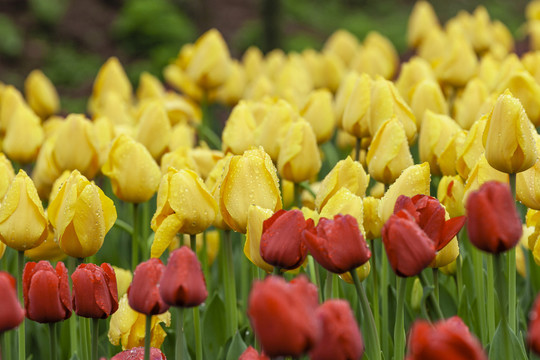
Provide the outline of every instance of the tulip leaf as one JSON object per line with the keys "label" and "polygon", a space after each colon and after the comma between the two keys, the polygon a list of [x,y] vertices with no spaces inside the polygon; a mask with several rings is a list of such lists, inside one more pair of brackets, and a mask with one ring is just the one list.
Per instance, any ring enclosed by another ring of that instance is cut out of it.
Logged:
{"label": "tulip leaf", "polygon": [[205,358],[210,359],[217,359],[221,348],[227,341],[226,335],[224,330],[226,326],[225,315],[225,307],[223,302],[217,293],[212,297],[204,314],[203,323],[203,332],[205,339]]}
{"label": "tulip leaf", "polygon": [[[489,359],[494,360],[501,360],[509,358],[505,351],[506,337],[508,336],[510,339],[510,348],[507,353],[511,354],[511,358],[516,360],[527,359],[527,356],[523,347],[515,333],[510,329],[508,325],[501,322],[497,328],[489,349]],[[505,331],[504,326],[507,326]]]}
{"label": "tulip leaf", "polygon": [[226,360],[234,360],[238,359],[243,352],[247,349],[247,347],[239,333],[237,331],[233,338],[228,350]]}

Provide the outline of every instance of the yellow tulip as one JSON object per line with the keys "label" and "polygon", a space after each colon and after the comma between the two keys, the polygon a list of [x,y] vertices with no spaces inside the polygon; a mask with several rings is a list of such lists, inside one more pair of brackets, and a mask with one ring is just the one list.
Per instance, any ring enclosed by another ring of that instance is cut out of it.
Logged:
{"label": "yellow tulip", "polygon": [[281,186],[282,190],[281,188],[283,203],[283,207],[287,209],[292,207],[294,206],[298,206],[298,204],[295,204],[295,186],[294,182],[284,179],[282,179]]}
{"label": "yellow tulip", "polygon": [[497,71],[493,79],[493,88],[489,90],[492,90],[498,94],[503,93],[506,89],[506,85],[509,81],[515,74],[525,70],[525,67],[516,54],[509,54],[499,65]]}
{"label": "yellow tulip", "polygon": [[226,166],[222,176],[222,180],[219,192],[219,208],[224,221],[228,225],[234,230],[245,234],[247,226],[247,215],[249,206],[253,204],[271,210],[275,212],[281,209],[282,205],[279,188],[279,181],[277,175],[276,169],[267,153],[260,146],[259,148],[246,151],[243,155],[237,155],[232,157]]}
{"label": "yellow tulip", "polygon": [[422,121],[427,110],[428,110],[436,114],[448,114],[448,105],[440,87],[438,83],[431,79],[427,79],[420,82],[413,91],[412,97],[410,105],[413,113],[420,123],[420,129],[423,125]]}
{"label": "yellow tulip", "polygon": [[111,57],[101,67],[94,81],[92,94],[88,106],[90,113],[94,114],[104,104],[101,104],[107,93],[114,93],[117,95],[117,99],[122,103],[128,104],[131,103],[132,95],[132,86],[122,66],[117,57]]}
{"label": "yellow tulip", "polygon": [[430,32],[425,35],[423,41],[418,45],[417,52],[418,56],[428,61],[433,68],[442,61],[443,55],[448,52],[448,43],[449,41],[447,33],[438,27],[434,27]]}
{"label": "yellow tulip", "polygon": [[205,185],[212,195],[216,201],[218,206],[219,211],[217,213],[213,225],[217,228],[225,230],[231,230],[230,226],[225,222],[221,214],[221,204],[219,200],[221,186],[223,179],[223,175],[233,155],[229,153],[225,155],[222,159],[218,160],[210,172],[208,176],[205,181]]}
{"label": "yellow tulip", "polygon": [[99,104],[93,112],[93,118],[102,117],[107,117],[114,125],[132,128],[135,124],[135,119],[133,115],[131,104],[124,102],[119,94],[115,92],[107,92],[100,96]]}
{"label": "yellow tulip", "polygon": [[407,36],[407,42],[410,48],[417,48],[424,40],[426,36],[436,28],[440,27],[438,19],[433,8],[429,2],[425,1],[417,1],[408,19]]}
{"label": "yellow tulip", "polygon": [[[108,334],[109,341],[114,345],[122,345],[123,350],[144,346],[145,338],[145,333],[146,315],[137,312],[130,307],[128,302],[127,293],[119,299],[118,309],[111,317]],[[164,323],[165,326],[170,327],[171,315],[169,311],[159,315],[151,316],[150,347],[159,348],[163,342],[167,334],[159,324]]]}
{"label": "yellow tulip", "polygon": [[341,125],[344,130],[357,138],[364,138],[370,135],[369,127],[370,113],[372,80],[369,75],[363,73],[361,76],[357,76],[352,89],[347,100],[344,110]]}
{"label": "yellow tulip", "polygon": [[165,108],[172,126],[182,123],[197,124],[202,122],[202,111],[199,105],[189,98],[173,92],[168,92],[163,99]]}
{"label": "yellow tulip", "polygon": [[[523,278],[527,278],[527,269],[526,260],[525,256],[524,251],[529,250],[529,238],[535,231],[534,227],[529,227],[523,223],[522,227],[523,231],[519,243],[516,247],[516,269],[519,275],[523,277]],[[533,258],[535,258],[534,253],[533,254]]]}
{"label": "yellow tulip", "polygon": [[350,190],[352,193],[361,197],[365,195],[365,192],[369,183],[369,177],[363,168],[360,163],[352,160],[349,155],[347,158],[338,162],[326,176],[322,182],[316,194],[315,204],[318,210],[322,210],[330,198],[340,189],[344,187]]}
{"label": "yellow tulip", "polygon": [[460,149],[458,149],[455,167],[458,173],[462,178],[467,179],[471,170],[475,165],[479,158],[484,152],[484,147],[482,139],[487,122],[487,117],[485,116],[475,122],[467,134],[464,142]]}
{"label": "yellow tulip", "polygon": [[242,101],[234,107],[225,124],[222,134],[222,151],[226,153],[230,152],[236,155],[241,154],[255,145],[255,140],[254,131],[256,127],[256,123],[250,108],[249,107],[246,102]]}
{"label": "yellow tulip", "polygon": [[336,94],[334,100],[334,113],[336,121],[336,125],[341,128],[343,127],[343,117],[351,95],[356,86],[358,77],[361,75],[354,71],[350,71],[344,76],[339,85],[337,89]]}
{"label": "yellow tulip", "polygon": [[39,153],[31,175],[39,195],[43,199],[48,199],[53,183],[62,173],[58,166],[54,160],[53,155],[54,144],[55,140],[52,138],[48,138],[43,144]]}
{"label": "yellow tulip", "polygon": [[470,173],[465,184],[463,200],[463,203],[466,204],[467,198],[470,193],[479,189],[482,184],[489,181],[495,181],[509,183],[509,178],[508,174],[499,171],[492,167],[488,162],[485,156],[485,154],[481,154],[478,160],[473,168]]}
{"label": "yellow tulip", "polygon": [[530,49],[535,51],[540,50],[540,21],[538,20],[532,20],[527,23],[527,27],[529,38],[529,43]]}
{"label": "yellow tulip", "polygon": [[206,146],[200,146],[190,150],[189,153],[189,157],[193,160],[195,165],[197,169],[197,172],[202,179],[206,180],[212,170],[218,161],[224,157],[223,152],[216,150],[211,149]]}
{"label": "yellow tulip", "polygon": [[[534,260],[537,265],[540,265],[540,241],[538,241],[540,236],[540,211],[531,209],[528,209],[526,216],[526,225],[528,229],[527,232],[528,236],[527,247],[532,252]],[[529,230],[531,228],[532,232]]]}
{"label": "yellow tulip", "polygon": [[[166,66],[163,71],[163,76],[165,80],[170,86],[197,101],[201,101],[203,97],[203,90],[188,77],[184,69],[177,65],[173,63]],[[183,50],[187,48],[193,48],[192,44],[185,44],[182,48],[178,56],[181,58],[184,51]]]}
{"label": "yellow tulip", "polygon": [[535,142],[536,131],[526,114],[519,100],[512,96],[511,92],[507,91],[499,97],[495,106],[491,114],[489,115],[483,137],[486,157],[491,166],[500,171],[507,173],[517,173],[526,170],[534,165],[537,160],[536,141]]}
{"label": "yellow tulip", "polygon": [[528,72],[534,77],[536,81],[540,81],[540,52],[536,51],[534,52],[529,52],[523,55],[521,61],[527,71]]}
{"label": "yellow tulip", "polygon": [[494,39],[494,43],[501,46],[505,51],[505,55],[514,50],[514,39],[512,34],[506,25],[499,21],[496,20],[492,22],[491,27],[492,35]]}
{"label": "yellow tulip", "polygon": [[445,247],[438,251],[436,257],[429,266],[432,268],[439,268],[444,267],[452,263],[459,255],[459,248],[457,236],[456,235]]}
{"label": "yellow tulip", "polygon": [[396,69],[393,58],[388,58],[383,49],[375,46],[363,45],[358,50],[351,62],[350,68],[360,73],[365,73],[373,77],[380,76],[386,79],[391,79]]}
{"label": "yellow tulip", "polygon": [[260,253],[260,244],[264,221],[273,215],[273,210],[262,208],[256,205],[251,205],[248,210],[246,239],[243,250],[246,257],[255,265],[269,273],[273,271],[273,266],[264,261]]}
{"label": "yellow tulip", "polygon": [[382,124],[377,131],[369,148],[366,159],[368,166],[368,171],[372,178],[385,184],[391,184],[399,177],[402,171],[410,166],[414,164],[407,140],[406,134],[401,122],[394,117],[388,120]]}
{"label": "yellow tulip", "polygon": [[301,119],[291,124],[280,145],[280,150],[277,163],[279,172],[282,178],[298,183],[308,180],[317,175],[322,165],[318,148],[315,134],[311,126],[307,121]]}
{"label": "yellow tulip", "polygon": [[373,48],[377,49],[382,54],[382,58],[387,65],[387,70],[382,76],[388,79],[393,78],[399,64],[399,57],[397,51],[392,42],[388,38],[376,31],[370,31],[365,38],[363,43],[364,47]]}
{"label": "yellow tulip", "polygon": [[398,92],[394,84],[390,81],[379,78],[372,83],[372,87],[369,128],[370,132],[373,137],[382,124],[393,117],[396,117],[402,124],[409,144],[413,143],[416,137],[417,127],[417,120],[409,107]]}
{"label": "yellow tulip", "polygon": [[[516,179],[516,194],[517,200],[521,202],[529,208],[533,209],[540,210],[540,162],[537,160],[533,167],[517,174]],[[535,135],[536,141],[536,149],[540,154],[540,135]]]}
{"label": "yellow tulip", "polygon": [[363,198],[363,225],[365,233],[365,238],[368,240],[373,240],[381,237],[381,232],[383,224],[379,215],[379,208],[381,205],[381,199],[376,198],[372,196],[368,196]]}
{"label": "yellow tulip", "polygon": [[[368,260],[367,262],[360,266],[355,269],[356,272],[360,281],[361,281],[365,280],[370,273],[370,263]],[[350,276],[350,272],[345,273],[341,274],[338,276],[344,281],[350,284],[354,284],[352,277]]]}
{"label": "yellow tulip", "polygon": [[151,222],[152,229],[156,232],[151,250],[151,257],[160,257],[167,248],[177,233],[189,234],[194,235],[202,232],[212,225],[218,210],[217,203],[200,178],[196,173],[190,170],[177,170],[171,167],[167,174],[163,176],[159,187],[157,199],[157,208]]}
{"label": "yellow tulip", "polygon": [[365,237],[365,233],[363,225],[364,216],[363,211],[363,201],[361,197],[355,194],[345,187],[341,187],[333,196],[329,198],[325,206],[320,212],[319,217],[322,218],[333,219],[335,215],[341,214],[344,215],[351,215],[356,219],[360,230]]}
{"label": "yellow tulip", "polygon": [[328,53],[332,53],[338,56],[342,60],[345,65],[349,65],[352,60],[355,53],[359,45],[358,39],[352,34],[345,30],[341,29],[334,32],[326,41],[323,48],[323,52]]}
{"label": "yellow tulip", "polygon": [[456,86],[463,86],[476,74],[478,62],[475,52],[470,43],[466,40],[464,36],[450,36],[441,60],[435,67],[435,72],[438,79],[443,82]]}
{"label": "yellow tulip", "polygon": [[3,153],[0,153],[0,199],[2,199],[6,193],[15,175],[13,167],[10,161],[6,157]]}
{"label": "yellow tulip", "polygon": [[161,172],[158,165],[144,146],[129,137],[125,135],[120,135],[113,142],[107,159],[102,169],[103,174],[110,178],[114,194],[120,199],[124,201],[136,203],[144,202],[150,199],[154,194],[158,188],[161,177]]}
{"label": "yellow tulip", "polygon": [[425,80],[436,80],[434,73],[429,63],[421,57],[415,56],[407,62],[403,63],[398,77],[395,83],[396,87],[403,98],[410,104],[414,93],[414,91],[419,83]]}
{"label": "yellow tulip", "polygon": [[91,256],[97,253],[102,245],[106,234],[112,227],[117,218],[116,209],[112,200],[106,196],[100,188],[86,179],[79,171],[74,170],[61,187],[55,197],[51,199],[48,209],[49,219],[55,230],[59,246],[65,253],[72,257],[83,258]]}
{"label": "yellow tulip", "polygon": [[0,242],[0,258],[1,260],[4,254],[6,249],[6,245],[2,242]]}
{"label": "yellow tulip", "polygon": [[419,149],[420,161],[425,162],[429,162],[431,171],[435,175],[440,175],[441,172],[438,163],[439,157],[453,137],[460,129],[459,125],[452,119],[448,116],[434,113],[428,110],[425,113],[420,132],[418,145]]}
{"label": "yellow tulip", "polygon": [[154,101],[146,105],[140,117],[136,132],[135,139],[146,147],[154,159],[159,159],[168,146],[171,133],[171,127],[170,122],[164,107],[159,101]]}
{"label": "yellow tulip", "polygon": [[273,96],[274,92],[274,85],[267,75],[263,74],[257,77],[257,78],[247,85],[245,91],[244,95],[244,99],[249,100],[261,100],[269,96]]}
{"label": "yellow tulip", "polygon": [[396,200],[401,195],[405,195],[411,197],[421,193],[426,195],[430,193],[430,170],[428,162],[424,162],[424,163],[411,166],[404,170],[394,183],[390,186],[381,200],[381,204],[379,208],[379,216],[383,224],[387,221],[389,217],[393,214]]}
{"label": "yellow tulip", "polygon": [[38,246],[32,249],[26,250],[24,254],[33,261],[37,261],[46,260],[53,262],[54,261],[60,261],[67,257],[67,254],[64,253],[55,239],[55,235],[54,230],[49,223],[48,230],[48,234],[46,240]]}
{"label": "yellow tulip", "polygon": [[8,246],[18,251],[22,251],[34,248],[41,244],[47,238],[48,232],[48,221],[35,187],[32,181],[23,170],[19,170],[19,172],[13,179],[2,201],[0,208],[0,240]]}
{"label": "yellow tulip", "polygon": [[465,215],[465,212],[463,198],[465,189],[463,179],[457,175],[455,176],[444,176],[440,179],[437,192],[437,197],[440,202],[446,208],[451,218],[459,216]]}
{"label": "yellow tulip", "polygon": [[195,144],[195,139],[196,135],[195,133],[195,129],[187,123],[181,122],[173,126],[171,130],[168,147],[170,151],[174,151],[180,147],[193,148]]}
{"label": "yellow tulip", "polygon": [[317,143],[321,144],[331,139],[333,135],[335,127],[335,120],[332,105],[332,95],[328,89],[321,89],[320,90],[316,90],[310,93],[308,99],[300,111],[300,115],[310,124],[316,136]]}
{"label": "yellow tulip", "polygon": [[264,65],[263,64],[264,60],[262,51],[258,47],[254,46],[250,46],[244,53],[242,57],[242,62],[247,78],[248,82],[253,81],[263,70]]}
{"label": "yellow tulip", "polygon": [[299,54],[292,53],[288,55],[287,60],[274,79],[275,91],[275,95],[286,100],[298,108],[304,103],[308,95],[313,89],[313,83],[309,73]]}
{"label": "yellow tulip", "polygon": [[216,100],[226,105],[233,106],[238,103],[241,98],[242,100],[247,83],[246,75],[244,69],[236,59],[232,59],[231,62],[230,73],[225,82],[215,90],[214,95]]}
{"label": "yellow tulip", "polygon": [[117,282],[118,297],[121,299],[127,292],[127,290],[129,287],[132,281],[133,276],[132,271],[114,266],[113,267],[116,276]]}
{"label": "yellow tulip", "polygon": [[26,105],[21,105],[16,107],[11,119],[8,124],[2,145],[4,153],[12,160],[23,163],[27,163],[35,160],[37,156],[39,149],[43,142],[44,138],[44,134],[39,117]]}
{"label": "yellow tulip", "polygon": [[460,96],[456,98],[454,105],[455,119],[458,124],[465,130],[469,130],[473,124],[478,118],[478,112],[482,104],[484,103],[488,96],[488,89],[484,82],[479,78],[474,78],[468,82]]}
{"label": "yellow tulip", "polygon": [[461,151],[463,147],[467,137],[467,132],[464,130],[460,130],[454,134],[440,154],[437,162],[440,169],[443,175],[453,175],[457,174],[456,163],[458,155]]}
{"label": "yellow tulip", "polygon": [[77,114],[70,114],[58,128],[54,135],[53,158],[59,170],[78,170],[85,176],[92,179],[100,169],[100,146],[96,131],[92,122],[83,115]]}
{"label": "yellow tulip", "polygon": [[322,53],[322,67],[323,83],[320,87],[325,87],[329,89],[334,94],[338,88],[343,77],[346,71],[345,65],[341,59],[336,54],[330,53]]}
{"label": "yellow tulip", "polygon": [[384,184],[380,182],[375,182],[371,187],[369,191],[369,196],[371,196],[375,198],[380,199],[384,196],[385,190],[385,184]]}
{"label": "yellow tulip", "polygon": [[534,125],[535,127],[540,126],[540,86],[529,72],[523,70],[515,73],[501,86],[506,89],[516,98],[520,101],[529,119]]}
{"label": "yellow tulip", "polygon": [[11,85],[7,85],[2,92],[0,99],[0,131],[5,132],[15,113],[18,108],[23,107],[28,107],[22,95],[18,89]]}
{"label": "yellow tulip", "polygon": [[140,102],[145,99],[149,99],[160,98],[164,96],[166,91],[163,85],[159,79],[153,75],[143,70],[139,78],[139,84],[136,93],[137,98]]}
{"label": "yellow tulip", "polygon": [[40,70],[33,70],[26,79],[24,84],[25,94],[28,104],[37,115],[44,119],[58,112],[60,105],[59,97],[53,84]]}

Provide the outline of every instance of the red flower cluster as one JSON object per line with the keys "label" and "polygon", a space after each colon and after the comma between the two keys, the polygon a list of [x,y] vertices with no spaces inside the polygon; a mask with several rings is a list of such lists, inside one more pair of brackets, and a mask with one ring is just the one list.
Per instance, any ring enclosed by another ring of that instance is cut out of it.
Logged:
{"label": "red flower cluster", "polygon": [[80,264],[72,275],[73,287],[73,308],[76,314],[83,317],[94,318],[106,318],[118,310],[118,296],[116,276],[113,268],[108,263],[103,263],[100,267],[94,264]]}

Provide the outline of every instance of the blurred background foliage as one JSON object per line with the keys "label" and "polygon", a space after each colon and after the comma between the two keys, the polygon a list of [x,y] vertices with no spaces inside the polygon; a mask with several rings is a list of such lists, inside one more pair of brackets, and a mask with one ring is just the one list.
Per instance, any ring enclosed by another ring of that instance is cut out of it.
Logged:
{"label": "blurred background foliage", "polygon": [[[107,58],[114,55],[120,58],[132,82],[136,85],[140,74],[144,70],[160,77],[163,67],[176,55],[183,44],[193,41],[207,29],[214,27],[221,31],[230,47],[233,56],[238,57],[252,44],[267,50],[272,47],[280,47],[287,51],[300,51],[309,47],[319,50],[328,36],[337,29],[345,28],[361,39],[371,30],[375,30],[390,38],[401,55],[407,52],[405,39],[407,20],[415,1],[409,0],[381,0],[377,1],[359,0],[0,0],[0,81],[22,88],[23,80],[32,69],[41,68],[58,88],[64,112],[84,112],[94,78],[99,68]],[[442,23],[461,10],[473,11],[479,4],[486,6],[492,18],[500,20],[507,25],[518,42],[524,40],[524,10],[527,0],[455,1],[437,0],[431,1]]]}

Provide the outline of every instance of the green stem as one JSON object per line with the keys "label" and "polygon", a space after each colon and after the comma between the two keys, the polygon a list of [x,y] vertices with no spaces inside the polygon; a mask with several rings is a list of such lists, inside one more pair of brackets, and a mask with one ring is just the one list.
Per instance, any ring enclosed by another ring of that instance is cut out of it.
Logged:
{"label": "green stem", "polygon": [[52,360],[56,360],[57,358],[57,351],[56,349],[57,345],[56,326],[56,322],[52,322],[48,324],[49,326],[50,349],[50,359]]}
{"label": "green stem", "polygon": [[192,251],[196,254],[197,254],[196,237],[196,235],[195,234],[191,234],[189,235],[190,239],[190,246]]}
{"label": "green stem", "polygon": [[[313,257],[308,255],[308,265],[310,277],[311,282],[319,289],[320,289],[320,283],[317,271],[316,270],[316,265],[314,261]],[[320,290],[318,293],[319,301],[320,302],[322,302],[322,298]]]}
{"label": "green stem", "polygon": [[229,319],[228,324],[227,338],[231,337],[236,333],[238,325],[237,316],[237,311],[236,288],[234,269],[233,247],[230,230],[226,230],[225,232],[223,248],[224,254],[224,269],[225,300],[228,318]]}
{"label": "green stem", "polygon": [[406,288],[405,279],[398,276],[396,279],[397,293],[396,316],[394,330],[394,359],[403,359],[405,351],[405,340],[404,317],[404,308],[405,292]]}
{"label": "green stem", "polygon": [[372,304],[376,328],[379,334],[381,327],[380,321],[379,302],[379,293],[378,284],[379,278],[378,280],[376,257],[377,259],[378,254],[375,247],[376,247],[375,240],[371,240],[370,242],[372,255],[371,260],[371,271],[373,282],[373,293]]}
{"label": "green stem", "polygon": [[513,174],[509,174],[509,184],[514,200],[516,200],[516,175],[514,172]]}
{"label": "green stem", "polygon": [[[24,266],[24,251],[18,251],[17,262],[17,269],[18,267],[17,276],[18,274],[17,282],[18,298],[20,303],[24,305],[22,281]],[[26,360],[25,345],[25,320],[24,318],[18,329],[18,340],[19,360]]]}
{"label": "green stem", "polygon": [[[428,296],[428,298],[430,301],[433,309],[438,320],[440,320],[444,318],[444,316],[440,308],[439,303],[436,298],[434,292],[430,292]],[[419,275],[419,277],[424,287],[429,286],[430,286],[429,282],[426,278],[424,273],[422,271]]]}
{"label": "green stem", "polygon": [[133,226],[132,226],[126,222],[120,219],[117,219],[114,224],[113,226],[114,226],[124,231],[130,235],[131,237],[133,233]]}
{"label": "green stem", "polygon": [[339,286],[340,288],[340,283],[337,278],[337,275],[335,274],[330,274],[330,277],[331,275],[333,280],[332,283],[332,298],[336,299],[340,298],[340,291]]}
{"label": "green stem", "polygon": [[92,321],[92,334],[93,332],[92,339],[92,357],[91,355],[92,360],[97,360],[99,359],[98,352],[99,329],[99,319],[97,318],[93,318]]}
{"label": "green stem", "polygon": [[475,248],[471,248],[471,254],[473,263],[474,277],[474,282],[477,298],[477,310],[479,318],[479,334],[478,334],[482,344],[488,344],[487,329],[487,324],[485,302],[486,304],[484,285],[484,278],[483,273],[484,271],[481,251]]}
{"label": "green stem", "polygon": [[355,161],[360,162],[360,158],[361,144],[361,138],[357,137],[356,139],[355,148]]}
{"label": "green stem", "polygon": [[329,272],[327,275],[324,286],[324,297],[323,301],[326,301],[332,298],[332,290],[334,279],[333,274]]}
{"label": "green stem", "polygon": [[274,266],[273,271],[273,275],[280,276],[282,276],[281,268],[278,266]]}
{"label": "green stem", "polygon": [[149,200],[141,204],[142,210],[141,219],[139,229],[141,231],[143,254],[143,259],[148,259],[150,256],[149,246],[148,241],[150,228],[149,227],[150,220],[149,219],[150,214],[149,213],[150,209],[149,208]]}
{"label": "green stem", "polygon": [[463,284],[462,267],[462,257],[461,252],[456,259],[456,274],[457,290],[457,294],[458,302],[460,301]]}
{"label": "green stem", "polygon": [[[71,354],[81,355],[79,352],[79,341],[77,321],[77,316],[71,316],[69,320],[70,345]],[[68,265],[69,274],[73,274],[75,270],[76,266],[76,259],[70,256],[67,261]],[[71,287],[72,283],[71,276],[68,276],[68,281]]]}
{"label": "green stem", "polygon": [[355,269],[350,271],[350,274],[354,282],[358,295],[359,302],[362,309],[363,316],[366,322],[367,330],[364,334],[366,338],[366,351],[368,355],[369,359],[374,359],[381,360],[381,349],[373,315],[366,294],[364,287],[360,281]]}
{"label": "green stem", "polygon": [[149,360],[150,358],[151,345],[150,347],[151,340],[151,324],[152,316],[150,315],[146,315],[145,330],[144,354],[144,360]]}
{"label": "green stem", "polygon": [[514,332],[516,332],[516,301],[517,303],[516,294],[516,263],[515,248],[513,248],[507,252],[508,260],[508,285],[509,319],[509,323],[510,329]]}
{"label": "green stem", "polygon": [[504,273],[504,261],[501,254],[494,254],[495,265],[497,269],[497,279],[496,283],[499,300],[501,318],[499,326],[501,326],[503,331],[503,343],[504,351],[502,356],[507,359],[512,359],[512,350],[510,332],[510,328],[508,322],[508,297],[505,278]]}
{"label": "green stem", "polygon": [[309,186],[309,182],[308,181],[304,181],[298,184],[301,188],[309,192],[311,196],[316,197],[316,194],[313,189]]}
{"label": "green stem", "polygon": [[132,271],[134,271],[139,262],[139,226],[139,217],[138,204],[134,202],[133,207],[133,225],[132,242],[132,246],[131,263]]}
{"label": "green stem", "polygon": [[388,294],[389,282],[388,278],[389,274],[389,263],[386,255],[383,250],[381,258],[382,265],[381,276],[381,289],[382,293],[381,304],[381,312],[382,316],[381,333],[380,335],[382,339],[381,343],[382,345],[382,350],[385,355],[389,353],[389,345],[388,341],[389,327],[389,317]]}
{"label": "green stem", "polygon": [[436,268],[432,268],[433,281],[435,300],[436,298],[437,303],[441,303],[439,301],[439,284],[438,269]]}
{"label": "green stem", "polygon": [[6,339],[4,335],[4,332],[0,332],[0,360],[2,359],[6,359],[5,352],[4,354],[4,350],[7,346],[6,345]]}
{"label": "green stem", "polygon": [[90,359],[89,348],[88,350],[89,340],[89,333],[87,323],[88,325],[88,319],[83,317],[78,316],[77,319],[78,318],[80,333],[79,343],[81,351],[82,359],[86,360]]}
{"label": "green stem", "polygon": [[175,360],[182,360],[184,352],[184,343],[185,339],[184,330],[184,307],[177,307],[176,330],[176,339]]}
{"label": "green stem", "polygon": [[487,313],[492,315],[487,317],[488,325],[488,338],[491,344],[491,342],[495,333],[495,326],[494,295],[494,277],[493,258],[491,255],[487,255],[486,259],[487,265],[487,286],[486,291],[487,301],[486,305]]}
{"label": "green stem", "polygon": [[193,309],[194,327],[195,336],[196,350],[196,360],[202,360],[203,358],[202,336],[200,322],[200,314],[199,307],[194,307]]}
{"label": "green stem", "polygon": [[302,187],[298,184],[295,183],[294,186],[294,203],[300,210],[302,207]]}

